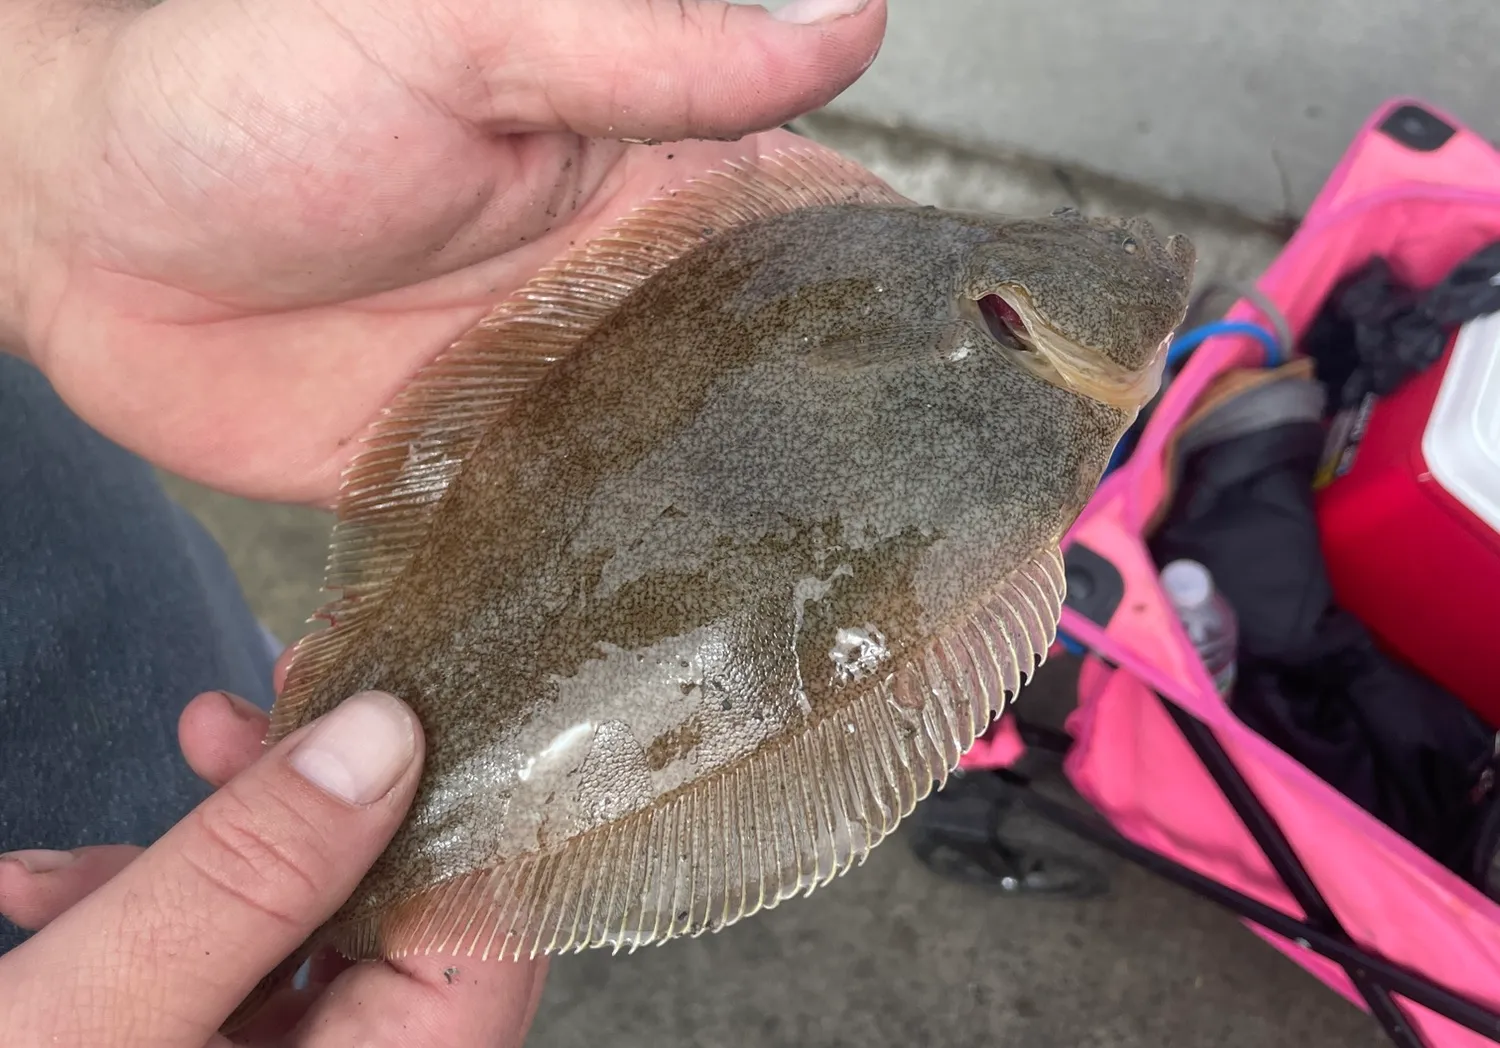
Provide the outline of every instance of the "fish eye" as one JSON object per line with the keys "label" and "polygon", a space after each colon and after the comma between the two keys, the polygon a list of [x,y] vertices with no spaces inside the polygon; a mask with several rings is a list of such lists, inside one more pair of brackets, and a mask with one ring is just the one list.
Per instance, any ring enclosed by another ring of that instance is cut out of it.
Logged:
{"label": "fish eye", "polygon": [[1137,242],[1134,238],[1127,236],[1122,240],[1122,246],[1126,253],[1134,254],[1138,247]]}
{"label": "fish eye", "polygon": [[989,333],[998,343],[1009,348],[1025,352],[1034,351],[1028,339],[1024,323],[1013,307],[998,295],[986,295],[978,301],[979,310],[985,321]]}

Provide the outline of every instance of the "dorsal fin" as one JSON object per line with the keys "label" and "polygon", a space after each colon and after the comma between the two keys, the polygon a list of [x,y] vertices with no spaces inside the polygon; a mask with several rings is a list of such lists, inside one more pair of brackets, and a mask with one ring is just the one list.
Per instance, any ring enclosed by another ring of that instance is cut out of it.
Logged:
{"label": "dorsal fin", "polygon": [[738,225],[808,207],[852,203],[910,203],[873,174],[826,151],[796,148],[748,161],[735,161],[638,208],[613,227],[553,262],[424,367],[385,410],[343,476],[324,587],[340,594],[310,619],[330,624],[299,641],[273,713],[268,745],[294,730],[324,671],[338,662],[359,635],[382,594],[402,572],[425,537],[434,508],[482,434],[642,284],[694,248]]}
{"label": "dorsal fin", "polygon": [[807,894],[862,860],[930,791],[941,786],[975,738],[1043,661],[1055,635],[1065,591],[1063,559],[1054,545],[1017,567],[973,611],[950,624],[885,680],[866,688],[844,708],[631,815],[580,834],[545,852],[538,852],[440,884],[373,918],[335,930],[335,946],[351,958],[396,957],[411,954],[523,957],[610,945],[619,950],[717,930],[799,893]]}

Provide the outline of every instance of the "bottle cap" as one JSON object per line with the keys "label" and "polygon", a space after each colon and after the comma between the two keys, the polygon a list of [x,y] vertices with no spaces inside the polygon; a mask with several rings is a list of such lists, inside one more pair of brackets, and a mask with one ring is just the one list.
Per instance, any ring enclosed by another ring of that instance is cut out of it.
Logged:
{"label": "bottle cap", "polygon": [[1161,572],[1161,583],[1170,601],[1178,608],[1187,609],[1195,608],[1207,602],[1213,594],[1213,584],[1209,571],[1201,564],[1193,560],[1181,559],[1169,563]]}

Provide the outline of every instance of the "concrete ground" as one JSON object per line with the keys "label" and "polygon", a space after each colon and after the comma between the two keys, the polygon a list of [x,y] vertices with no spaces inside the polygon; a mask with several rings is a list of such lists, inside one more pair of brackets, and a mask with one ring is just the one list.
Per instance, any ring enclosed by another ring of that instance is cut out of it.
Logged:
{"label": "concrete ground", "polygon": [[1099,0],[888,0],[888,28],[881,53],[866,73],[830,106],[843,115],[936,132],[954,140],[1121,176],[1169,196],[1228,204],[1256,217],[1302,213],[1358,129],[1376,108],[1393,96],[1412,95],[1445,109],[1493,141],[1500,135],[1500,115],[1493,104],[1500,82],[1494,48],[1500,28],[1500,7],[1489,0]]}
{"label": "concrete ground", "polygon": [[[1004,1046],[1008,1048],[1117,1048],[1214,1045],[1241,1048],[1287,1043],[1333,1047],[1381,1044],[1373,1023],[1219,910],[1136,869],[1115,864],[1111,894],[1086,902],[1017,901],[939,878],[914,859],[902,832],[859,868],[807,899],[796,899],[714,936],[669,943],[628,957],[594,953],[557,959],[530,1043],[538,1048],[582,1048],[599,1040],[619,1048],[695,1046]],[[1239,219],[1152,201],[1123,187],[1035,165],[1003,164],[908,137],[898,137],[826,116],[807,120],[804,129],[871,167],[914,198],[940,205],[1042,213],[1067,202],[1094,211],[1144,211],[1172,230],[1189,233],[1200,247],[1200,280],[1243,280],[1256,274],[1278,249],[1276,235]],[[320,600],[319,589],[329,518],[321,513],[244,503],[168,478],[172,493],[197,513],[224,544],[256,610],[285,641],[294,639]],[[1030,705],[1067,700],[1070,678],[1050,666],[1022,699]]]}

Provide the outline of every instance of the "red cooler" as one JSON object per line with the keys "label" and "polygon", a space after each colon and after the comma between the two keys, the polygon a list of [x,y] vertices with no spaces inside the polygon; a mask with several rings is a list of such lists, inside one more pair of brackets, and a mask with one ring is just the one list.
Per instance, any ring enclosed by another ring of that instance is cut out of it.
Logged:
{"label": "red cooler", "polygon": [[1500,315],[1491,315],[1462,326],[1439,362],[1386,398],[1371,398],[1343,425],[1331,464],[1332,478],[1319,492],[1317,506],[1324,555],[1337,602],[1370,627],[1385,648],[1461,698],[1492,726],[1500,727],[1500,473]]}

